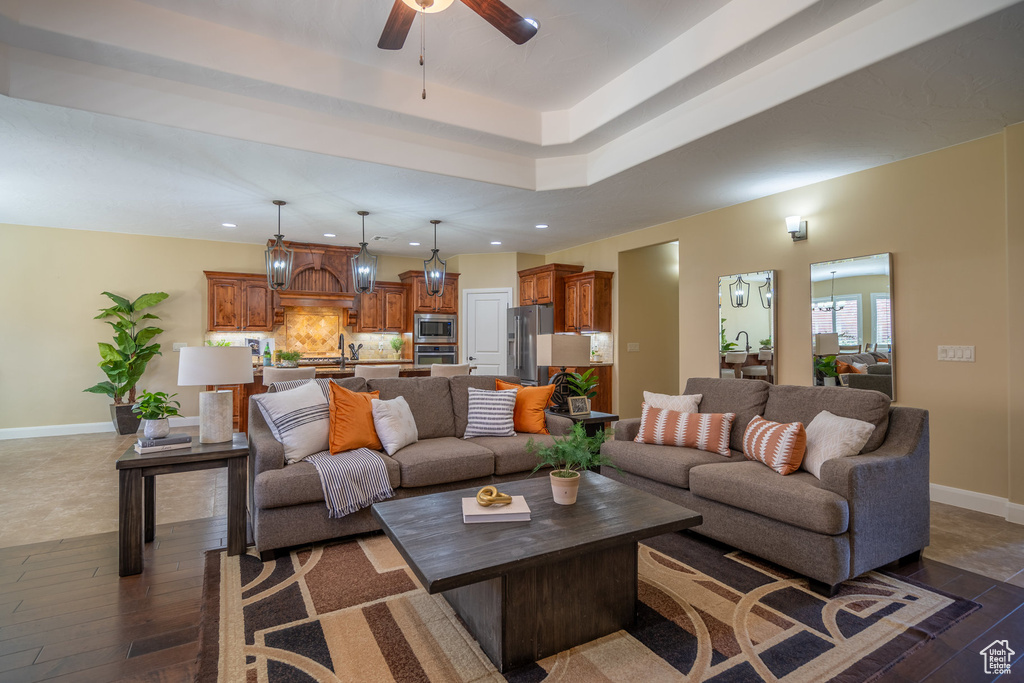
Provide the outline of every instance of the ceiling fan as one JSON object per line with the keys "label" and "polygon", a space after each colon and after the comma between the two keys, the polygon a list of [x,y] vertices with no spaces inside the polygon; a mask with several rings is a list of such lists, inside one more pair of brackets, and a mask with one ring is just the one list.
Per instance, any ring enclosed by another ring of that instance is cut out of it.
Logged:
{"label": "ceiling fan", "polygon": [[[395,0],[378,44],[380,49],[397,50],[402,49],[416,13],[437,13],[449,7],[455,0]],[[538,29],[536,23],[525,19],[499,0],[460,0],[467,6],[515,43],[520,45],[526,42],[536,34]]]}

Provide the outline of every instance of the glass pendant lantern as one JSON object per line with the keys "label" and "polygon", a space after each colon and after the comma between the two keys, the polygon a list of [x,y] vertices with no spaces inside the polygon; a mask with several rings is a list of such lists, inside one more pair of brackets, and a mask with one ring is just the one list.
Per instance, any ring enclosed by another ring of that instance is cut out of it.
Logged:
{"label": "glass pendant lantern", "polygon": [[737,276],[737,280],[733,283],[729,285],[729,290],[732,307],[737,308],[744,308],[748,306],[749,302],[749,296],[750,284],[744,281],[741,276]]}
{"label": "glass pendant lantern", "polygon": [[361,210],[357,212],[362,218],[362,230],[363,240],[360,244],[360,251],[355,255],[351,257],[352,278],[355,292],[361,294],[374,291],[377,263],[378,257],[368,251],[365,239],[365,216],[370,215],[368,211]]}
{"label": "glass pendant lantern", "polygon": [[289,249],[285,246],[281,232],[281,207],[287,203],[281,200],[273,200],[273,204],[278,207],[278,229],[275,242],[266,251],[266,262],[268,286],[273,290],[287,290],[291,283],[294,257],[294,251]]}
{"label": "glass pendant lantern", "polygon": [[426,283],[426,291],[429,296],[442,297],[444,288],[446,271],[446,261],[439,258],[438,253],[439,251],[436,246],[436,235],[437,225],[442,221],[434,219],[430,221],[434,227],[434,246],[430,259],[424,260],[424,272]]}
{"label": "glass pendant lantern", "polygon": [[761,300],[761,304],[764,309],[772,309],[773,286],[771,276],[768,275],[764,284],[758,288]]}

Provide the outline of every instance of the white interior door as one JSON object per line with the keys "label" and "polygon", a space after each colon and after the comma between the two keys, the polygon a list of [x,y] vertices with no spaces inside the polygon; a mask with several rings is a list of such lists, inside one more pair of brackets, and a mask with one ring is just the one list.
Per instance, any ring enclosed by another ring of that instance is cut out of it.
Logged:
{"label": "white interior door", "polygon": [[472,289],[464,291],[464,318],[465,342],[462,362],[467,362],[475,366],[474,375],[506,375],[506,352],[507,312],[511,298],[511,289]]}

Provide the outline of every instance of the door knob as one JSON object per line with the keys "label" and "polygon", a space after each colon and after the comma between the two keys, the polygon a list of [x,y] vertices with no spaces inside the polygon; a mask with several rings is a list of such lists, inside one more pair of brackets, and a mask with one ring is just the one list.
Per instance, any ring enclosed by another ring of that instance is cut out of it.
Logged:
{"label": "door knob", "polygon": [[472,356],[469,356],[468,359],[469,361],[473,361],[477,359],[476,358]]}

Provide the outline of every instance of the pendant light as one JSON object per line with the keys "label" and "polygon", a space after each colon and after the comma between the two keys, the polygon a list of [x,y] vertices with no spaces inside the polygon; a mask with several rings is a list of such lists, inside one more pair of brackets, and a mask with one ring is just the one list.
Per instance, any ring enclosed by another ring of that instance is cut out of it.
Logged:
{"label": "pendant light", "polygon": [[360,242],[360,251],[355,255],[351,257],[351,265],[354,288],[355,292],[360,294],[372,292],[374,288],[378,257],[368,251],[365,239],[365,216],[370,215],[368,211],[361,210],[356,213],[362,218],[362,242]]}
{"label": "pendant light", "polygon": [[831,290],[830,301],[829,303],[819,302],[815,304],[812,309],[823,312],[843,311],[844,306],[842,305],[837,306],[835,302],[834,289],[834,278],[836,271],[831,271]]}
{"label": "pendant light", "polygon": [[772,305],[773,285],[770,273],[766,278],[765,283],[758,288],[762,307],[766,309],[771,309]]}
{"label": "pendant light", "polygon": [[729,292],[731,305],[735,308],[744,308],[748,306],[749,302],[749,294],[750,284],[745,282],[741,276],[737,276],[737,280],[729,286]]}
{"label": "pendant light", "polygon": [[278,229],[275,243],[266,250],[266,262],[268,286],[273,290],[281,290],[288,289],[291,283],[294,257],[294,251],[286,248],[281,231],[281,207],[287,203],[281,200],[273,200],[273,204],[278,207]]}
{"label": "pendant light", "polygon": [[442,222],[436,219],[429,222],[434,225],[434,245],[431,258],[424,261],[424,272],[426,283],[426,291],[429,296],[440,297],[443,295],[446,271],[446,261],[439,258],[438,253],[436,237],[437,225]]}

